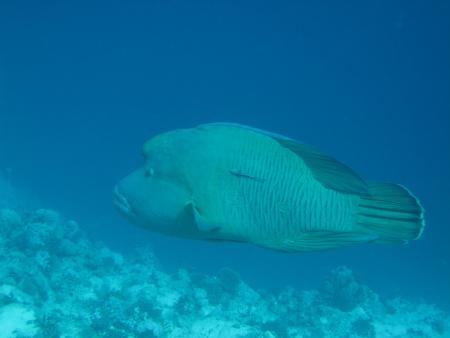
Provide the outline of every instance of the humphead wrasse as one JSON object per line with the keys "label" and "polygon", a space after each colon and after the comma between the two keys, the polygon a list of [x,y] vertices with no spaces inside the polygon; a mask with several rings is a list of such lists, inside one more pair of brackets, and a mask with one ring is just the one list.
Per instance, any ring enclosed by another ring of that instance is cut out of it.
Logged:
{"label": "humphead wrasse", "polygon": [[241,125],[224,123],[202,125],[189,129],[175,130],[155,136],[143,145],[144,165],[119,182],[114,191],[115,204],[119,211],[132,222],[143,227],[168,235],[196,239],[247,242],[273,249],[293,252],[329,249],[361,243],[402,243],[419,238],[424,228],[423,210],[418,200],[403,186],[396,184],[365,181],[346,165],[307,145],[280,135]]}

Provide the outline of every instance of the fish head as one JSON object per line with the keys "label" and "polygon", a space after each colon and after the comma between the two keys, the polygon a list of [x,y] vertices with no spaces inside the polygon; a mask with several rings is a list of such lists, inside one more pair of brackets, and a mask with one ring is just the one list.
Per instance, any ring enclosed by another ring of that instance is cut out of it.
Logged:
{"label": "fish head", "polygon": [[114,188],[114,203],[119,212],[132,223],[150,230],[172,235],[177,235],[183,225],[180,221],[180,216],[189,200],[190,192],[183,179],[183,169],[174,149],[166,137],[156,137],[146,142],[143,149],[144,165],[139,168],[121,180]]}

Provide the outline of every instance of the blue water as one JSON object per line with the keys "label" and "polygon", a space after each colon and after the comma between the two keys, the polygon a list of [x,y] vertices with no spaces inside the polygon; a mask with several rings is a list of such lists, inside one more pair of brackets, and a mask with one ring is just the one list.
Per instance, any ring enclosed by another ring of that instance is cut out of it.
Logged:
{"label": "blue water", "polygon": [[[148,243],[168,270],[186,267],[209,274],[226,265],[239,272],[244,280],[256,287],[277,288],[292,285],[299,289],[316,286],[333,267],[344,264],[380,294],[390,296],[401,295],[450,307],[450,97],[450,3],[446,1],[236,1],[96,1],[46,1],[32,2],[0,1],[0,169],[7,171],[14,184],[26,190],[44,206],[53,208],[78,221],[91,236],[122,252]],[[316,146],[351,166],[365,178],[404,184],[419,197],[426,211],[427,227],[421,239],[406,246],[366,246],[309,254],[282,254],[247,245],[207,243],[167,238],[135,228],[120,217],[112,207],[111,192],[115,183],[141,163],[140,148],[145,140],[159,132],[215,121],[238,122],[280,133]]]}

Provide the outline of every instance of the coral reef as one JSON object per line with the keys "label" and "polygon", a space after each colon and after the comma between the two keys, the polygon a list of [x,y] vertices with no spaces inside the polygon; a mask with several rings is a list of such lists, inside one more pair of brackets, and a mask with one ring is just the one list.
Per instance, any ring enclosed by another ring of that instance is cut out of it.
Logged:
{"label": "coral reef", "polygon": [[144,248],[129,256],[120,255],[101,244],[91,242],[74,221],[66,220],[55,211],[41,209],[30,213],[23,213],[10,209],[0,209],[0,337],[72,338],[79,337],[161,337],[171,338],[192,337],[234,337],[257,338],[294,337],[441,337],[450,334],[449,315],[431,305],[411,303],[403,299],[383,300],[366,286],[357,281],[350,270],[344,266],[336,268],[318,290],[303,291],[287,288],[277,293],[255,290],[245,283],[237,273],[228,268],[219,269],[217,276],[194,274],[182,269],[174,274],[165,273],[150,250]]}

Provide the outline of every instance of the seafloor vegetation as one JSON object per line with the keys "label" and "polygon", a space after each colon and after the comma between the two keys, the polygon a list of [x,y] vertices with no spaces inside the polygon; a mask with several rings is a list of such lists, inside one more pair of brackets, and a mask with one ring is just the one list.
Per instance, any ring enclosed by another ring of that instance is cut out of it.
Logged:
{"label": "seafloor vegetation", "polygon": [[449,315],[431,305],[411,303],[404,299],[382,299],[368,287],[356,281],[351,271],[345,267],[336,268],[317,290],[300,291],[289,288],[277,293],[251,289],[233,270],[222,268],[215,276],[199,275],[183,269],[174,274],[165,273],[150,250],[142,249],[129,256],[120,255],[101,244],[90,241],[74,221],[66,220],[54,211],[42,209],[27,213],[5,208],[0,210],[0,338],[46,337],[180,337],[315,337],[440,337],[450,334]]}

